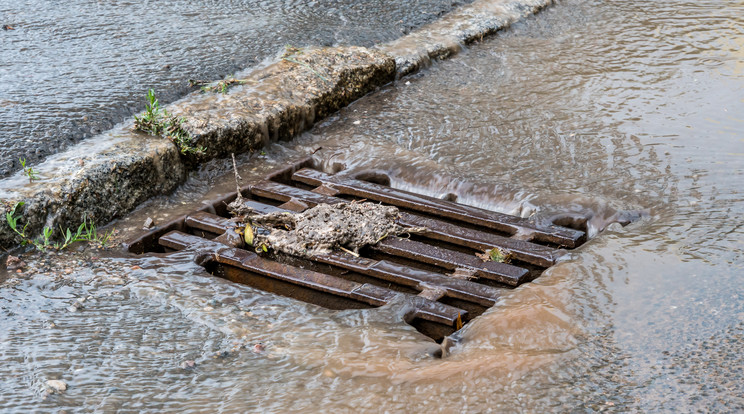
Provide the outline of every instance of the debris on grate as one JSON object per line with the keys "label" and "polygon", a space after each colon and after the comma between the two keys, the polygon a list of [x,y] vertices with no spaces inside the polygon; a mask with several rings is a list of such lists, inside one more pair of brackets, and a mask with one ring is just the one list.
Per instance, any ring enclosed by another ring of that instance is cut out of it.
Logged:
{"label": "debris on grate", "polygon": [[336,250],[341,250],[358,257],[360,248],[377,243],[385,238],[424,231],[424,229],[403,227],[396,222],[399,212],[397,208],[370,202],[352,203],[320,204],[300,213],[284,212],[272,212],[264,214],[253,212],[244,208],[239,209],[242,214],[230,209],[235,203],[228,204],[228,210],[239,219],[244,228],[243,233],[246,244],[264,248],[294,256],[309,258]]}
{"label": "debris on grate", "polygon": [[[128,244],[129,252],[137,254],[152,252],[162,253],[191,249],[197,262],[211,273],[229,280],[332,309],[366,308],[382,306],[402,296],[411,309],[405,320],[421,332],[439,342],[496,303],[503,291],[534,279],[569,250],[578,247],[587,239],[583,230],[551,224],[536,224],[527,219],[392,188],[386,176],[328,174],[316,169],[312,159],[308,158],[241,189],[240,200],[237,192],[220,199],[194,212],[151,230]],[[301,227],[299,222],[310,209],[320,207],[326,213],[356,209],[373,202],[395,217],[387,233],[352,242],[335,240],[307,251],[263,249],[261,243],[246,244],[246,231],[257,232],[257,239],[277,244],[265,231],[267,226],[246,226],[245,221],[280,217],[284,213],[293,213],[288,229]],[[237,200],[243,207],[239,211],[249,217],[232,218],[227,206]]]}

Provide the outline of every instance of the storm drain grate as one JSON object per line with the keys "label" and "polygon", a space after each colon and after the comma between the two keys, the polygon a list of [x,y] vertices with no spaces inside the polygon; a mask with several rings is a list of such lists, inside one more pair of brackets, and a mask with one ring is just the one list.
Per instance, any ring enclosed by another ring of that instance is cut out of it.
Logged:
{"label": "storm drain grate", "polygon": [[[195,251],[195,260],[213,274],[240,283],[332,309],[378,307],[403,296],[411,310],[405,319],[423,333],[439,341],[495,304],[504,290],[532,280],[557,261],[567,251],[585,242],[585,233],[580,230],[550,224],[538,225],[526,219],[392,188],[385,174],[327,174],[315,169],[311,159],[306,160],[271,174],[266,179],[247,186],[241,191],[247,205],[259,213],[282,211],[300,212],[322,203],[333,204],[364,200],[395,206],[400,210],[399,224],[408,227],[426,227],[426,231],[414,234],[409,238],[390,237],[361,250],[359,257],[343,252],[334,252],[306,259],[263,252],[256,253],[251,246],[244,247],[237,232],[238,224],[230,219],[226,206],[238,196],[236,192],[201,209],[150,231],[129,243],[129,251],[138,254],[149,252],[167,252],[191,249]],[[495,247],[510,252],[511,263],[484,261],[475,254]]]}

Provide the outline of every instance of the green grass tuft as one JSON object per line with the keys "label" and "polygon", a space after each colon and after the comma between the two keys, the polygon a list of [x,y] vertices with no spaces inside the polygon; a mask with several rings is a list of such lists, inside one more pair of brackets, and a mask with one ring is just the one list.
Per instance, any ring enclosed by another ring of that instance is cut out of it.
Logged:
{"label": "green grass tuft", "polygon": [[154,95],[154,91],[150,89],[147,95],[147,103],[145,111],[141,116],[135,116],[135,128],[140,131],[156,136],[163,136],[171,140],[177,147],[182,154],[202,154],[206,149],[202,147],[194,147],[190,133],[181,126],[185,123],[185,118],[168,114],[167,110],[161,108],[158,101]]}

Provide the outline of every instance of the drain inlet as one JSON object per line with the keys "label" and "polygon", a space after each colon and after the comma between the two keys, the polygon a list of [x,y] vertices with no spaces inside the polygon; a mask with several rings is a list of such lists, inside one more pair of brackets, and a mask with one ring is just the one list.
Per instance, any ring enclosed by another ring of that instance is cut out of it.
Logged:
{"label": "drain inlet", "polygon": [[[402,299],[410,310],[404,319],[426,335],[439,342],[495,304],[504,291],[534,279],[551,266],[567,251],[585,243],[586,237],[583,231],[551,224],[541,225],[526,219],[392,188],[387,185],[389,178],[374,176],[368,181],[341,173],[327,174],[316,169],[311,158],[272,173],[263,180],[247,186],[241,191],[246,205],[261,214],[283,211],[298,213],[320,204],[339,204],[363,199],[397,207],[400,211],[398,223],[406,227],[426,227],[412,238],[388,237],[361,250],[359,257],[343,252],[332,252],[305,259],[287,257],[269,252],[254,252],[252,246],[245,246],[237,231],[240,225],[231,219],[225,206],[237,198],[236,192],[161,227],[153,229],[128,243],[130,253],[167,252],[189,249],[194,251],[196,261],[212,274],[229,280],[331,309],[342,309],[378,307]],[[476,254],[495,247],[508,252],[514,260],[510,263],[481,260]]]}

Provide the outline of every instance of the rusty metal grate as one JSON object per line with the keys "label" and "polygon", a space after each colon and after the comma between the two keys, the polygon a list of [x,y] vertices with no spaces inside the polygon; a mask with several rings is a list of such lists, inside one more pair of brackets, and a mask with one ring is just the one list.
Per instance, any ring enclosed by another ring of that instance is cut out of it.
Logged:
{"label": "rusty metal grate", "polygon": [[[522,218],[392,188],[387,177],[380,174],[327,174],[315,169],[312,160],[307,159],[271,174],[264,180],[246,186],[242,192],[247,204],[258,212],[286,211],[299,212],[321,203],[343,203],[364,199],[398,207],[401,213],[399,224],[412,227],[427,227],[427,231],[408,238],[390,237],[362,250],[360,258],[340,252],[305,259],[254,252],[240,247],[239,237],[234,230],[237,224],[230,220],[226,207],[238,194],[233,193],[201,209],[148,232],[128,244],[129,251],[136,254],[194,249],[196,261],[212,273],[229,280],[333,309],[376,307],[387,303],[402,294],[411,305],[412,310],[405,319],[420,331],[439,341],[496,303],[503,291],[534,279],[569,250],[585,242],[585,233],[581,230],[549,224],[539,225]],[[474,254],[497,246],[510,252],[513,258],[511,263],[485,262]]]}

